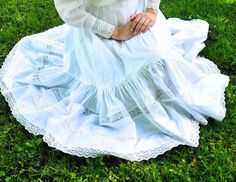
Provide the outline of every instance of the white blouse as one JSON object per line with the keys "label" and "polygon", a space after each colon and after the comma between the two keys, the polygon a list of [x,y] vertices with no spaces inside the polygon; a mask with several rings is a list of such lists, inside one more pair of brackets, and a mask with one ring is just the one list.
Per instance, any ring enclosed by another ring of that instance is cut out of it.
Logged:
{"label": "white blouse", "polygon": [[[90,4],[96,4],[97,6],[101,6],[113,3],[118,0],[54,0],[54,3],[57,10],[60,16],[64,22],[72,26],[74,26],[80,28],[85,28],[90,30],[95,33],[99,34],[105,38],[111,38],[112,32],[115,27],[115,26],[92,15],[91,13],[87,12],[85,8],[87,3]],[[147,0],[147,8],[159,9],[160,1],[161,0]]]}

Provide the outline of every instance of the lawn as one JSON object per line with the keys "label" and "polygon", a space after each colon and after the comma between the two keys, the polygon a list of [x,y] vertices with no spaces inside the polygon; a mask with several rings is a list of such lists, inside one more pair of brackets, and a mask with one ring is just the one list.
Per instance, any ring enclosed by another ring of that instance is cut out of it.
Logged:
{"label": "lawn", "polygon": [[[81,158],[67,154],[50,147],[41,140],[42,136],[35,136],[25,130],[23,126],[19,124],[13,116],[7,103],[2,95],[0,95],[0,181],[149,181],[205,181],[209,182],[214,181],[235,181],[236,175],[236,61],[236,0],[162,0],[161,8],[166,17],[178,17],[186,20],[199,18],[207,21],[210,25],[209,36],[206,42],[206,47],[200,54],[216,63],[223,74],[230,75],[230,83],[225,92],[227,112],[226,118],[221,122],[214,121],[213,119],[209,119],[209,125],[200,127],[200,136],[199,147],[179,146],[154,159],[138,162],[132,162],[111,156],[106,156],[95,158]],[[41,32],[63,23],[59,17],[54,7],[52,0],[0,0],[0,62],[2,63],[13,46],[24,36]]]}

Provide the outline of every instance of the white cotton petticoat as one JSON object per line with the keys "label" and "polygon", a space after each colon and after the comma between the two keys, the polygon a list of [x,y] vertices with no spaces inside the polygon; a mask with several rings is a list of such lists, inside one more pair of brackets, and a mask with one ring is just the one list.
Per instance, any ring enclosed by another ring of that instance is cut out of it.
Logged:
{"label": "white cotton petticoat", "polygon": [[[206,125],[208,117],[222,121],[226,114],[224,91],[229,82],[229,77],[221,73],[215,64],[211,61],[197,55],[204,48],[208,30],[208,23],[198,19],[189,21],[176,18],[166,19],[159,9],[156,23],[150,30],[127,41],[118,41],[104,38],[86,30],[75,28],[65,24],[55,27],[43,32],[25,37],[18,42],[7,57],[0,71],[0,82],[1,92],[8,103],[14,116],[27,130],[35,135],[43,135],[43,140],[50,146],[73,155],[88,157],[95,157],[103,155],[111,155],[132,161],[149,160],[179,145],[198,146],[199,134],[199,123]],[[114,5],[97,7],[93,6],[88,7],[88,11],[93,12],[98,17],[116,25],[125,23],[132,14],[143,11],[145,7],[145,1],[131,0],[129,1],[119,1]]]}

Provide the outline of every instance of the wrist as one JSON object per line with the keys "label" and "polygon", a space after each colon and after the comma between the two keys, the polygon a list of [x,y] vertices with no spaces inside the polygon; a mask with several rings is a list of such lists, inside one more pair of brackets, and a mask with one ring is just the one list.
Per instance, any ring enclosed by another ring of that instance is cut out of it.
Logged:
{"label": "wrist", "polygon": [[115,27],[113,28],[115,29],[113,29],[111,38],[116,39],[119,37],[119,27],[117,26]]}
{"label": "wrist", "polygon": [[154,8],[150,7],[151,8],[146,8],[146,12],[152,13],[153,14],[157,14],[158,10]]}

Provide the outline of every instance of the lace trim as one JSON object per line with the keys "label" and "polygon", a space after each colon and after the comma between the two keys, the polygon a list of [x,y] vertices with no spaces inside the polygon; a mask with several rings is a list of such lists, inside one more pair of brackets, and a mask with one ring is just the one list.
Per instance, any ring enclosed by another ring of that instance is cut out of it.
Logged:
{"label": "lace trim", "polygon": [[[19,121],[25,128],[27,130],[31,133],[35,135],[43,135],[43,139],[48,145],[49,146],[57,149],[65,153],[66,153],[80,157],[93,157],[93,158],[104,155],[110,155],[132,161],[136,161],[149,160],[150,158],[154,158],[179,145],[185,145],[185,143],[183,143],[176,141],[172,141],[166,144],[164,144],[160,146],[153,149],[145,150],[137,152],[129,153],[126,154],[122,153],[113,152],[105,150],[101,150],[93,148],[72,147],[72,148],[67,147],[63,146],[60,142],[55,139],[52,134],[49,133],[28,121],[19,111],[16,106],[14,96],[9,92],[4,91],[4,96],[9,104],[11,110],[13,114],[17,121]],[[198,140],[199,142],[199,123],[193,120],[191,120],[193,124],[194,130],[190,140],[191,142],[189,145],[197,147],[199,145]],[[7,88],[1,85],[2,90],[6,89],[7,91]]]}
{"label": "lace trim", "polygon": [[50,61],[49,56],[43,56],[42,59],[43,65],[49,65],[50,63]]}
{"label": "lace trim", "polygon": [[160,4],[160,0],[148,0],[146,8],[159,9]]}
{"label": "lace trim", "polygon": [[[131,110],[127,113],[126,111],[123,111],[116,113],[113,115],[109,117],[103,118],[100,117],[100,119],[102,123],[111,122],[115,122],[119,120],[129,116],[129,115],[133,118],[134,118],[144,113],[148,114],[148,108],[150,108],[154,106],[157,106],[157,104],[158,103],[154,102],[148,106],[141,109],[138,107],[135,108]],[[150,69],[153,65],[153,63],[148,63],[148,64],[143,66],[137,73],[131,76],[129,76],[123,81],[115,85],[117,88],[117,86],[120,87],[121,85],[126,83],[132,80],[133,76],[138,76],[138,74],[142,74],[144,72],[148,69]],[[221,118],[224,114],[226,111],[225,104],[226,106],[225,97],[225,92],[220,95],[221,99],[220,100],[223,110],[217,114],[215,114],[215,118]],[[208,67],[209,73],[221,73],[221,72],[217,66],[216,64],[209,60],[207,60]],[[99,114],[90,110],[87,107],[83,113],[85,115],[87,115],[94,114],[99,116]],[[161,62],[156,62],[156,67],[157,65],[159,69],[163,69],[163,63]],[[161,97],[162,93],[160,90],[156,90],[156,95],[158,98]],[[201,57],[200,56],[198,60],[203,61],[205,61],[205,58]],[[106,88],[105,86],[104,89]],[[111,87],[106,87],[109,88]]]}
{"label": "lace trim", "polygon": [[122,119],[129,116],[129,114],[125,109],[124,111],[120,111],[115,114],[111,115],[113,116],[107,117],[99,117],[99,122],[102,123],[112,123]]}
{"label": "lace trim", "polygon": [[[154,102],[149,105],[144,107],[141,110],[138,106],[131,110],[127,112],[127,110],[121,111],[118,112],[109,117],[99,117],[100,124],[101,123],[112,123],[122,119],[126,117],[129,117],[134,118],[144,113],[148,114],[151,111],[147,108],[150,108],[159,107],[157,102]],[[90,115],[94,114],[98,116],[99,116],[99,113],[93,112],[95,111],[90,110],[87,108],[85,108],[85,111],[81,114],[86,115]],[[159,98],[162,95],[159,89],[158,91],[157,89],[156,94]]]}
{"label": "lace trim", "polygon": [[109,38],[107,39],[111,38],[113,29],[116,27],[102,20],[98,19],[96,19],[95,23],[92,29],[94,32],[104,37],[105,38]]}
{"label": "lace trim", "polygon": [[[156,158],[157,156],[161,155],[175,147],[179,145],[186,145],[182,143],[177,141],[172,141],[168,143],[152,149],[139,151],[140,152],[126,153],[128,154],[123,153],[113,152],[105,150],[96,149],[92,148],[87,148],[75,147],[71,148],[65,147],[56,140],[51,134],[47,133],[46,133],[43,138],[43,139],[48,145],[49,146],[57,149],[65,153],[78,156],[79,157],[83,157],[87,158],[90,157],[94,158],[105,155],[110,155],[132,161],[137,161],[139,162],[143,160],[148,160],[152,158]],[[193,141],[197,141],[199,140],[199,130],[194,133],[195,135]],[[198,142],[197,142],[195,146],[196,147],[198,146]]]}
{"label": "lace trim", "polygon": [[[99,117],[100,124],[101,123],[110,123],[115,122],[129,116],[131,116],[131,118],[134,118],[139,115],[144,113],[144,112],[148,114],[148,109],[149,108],[145,107],[141,109],[137,107],[127,112],[127,110],[120,111],[108,117]],[[138,74],[142,74],[144,72],[148,69],[152,69],[150,68],[155,64],[160,70],[164,69],[163,66],[163,61],[159,61],[154,63],[149,63],[145,65],[136,73],[127,77],[126,79],[119,83],[115,85],[116,87],[126,83],[131,80],[132,80],[133,76],[138,76]],[[46,65],[50,64],[49,57],[47,56],[43,56],[42,61],[43,61],[43,65],[39,66],[33,74],[33,81],[36,81],[41,82],[39,76],[39,71],[45,67],[45,65]],[[198,57],[199,62],[200,61],[205,61],[208,65],[208,71],[211,73],[222,73],[219,69],[216,64],[215,64],[211,61],[203,57]],[[225,99],[225,93],[221,95],[221,104],[223,108],[219,113],[215,115],[215,118],[221,118],[224,114],[226,111],[225,104],[226,106]],[[60,101],[64,99],[60,96],[58,88],[53,88],[52,90],[57,100]],[[82,113],[85,115],[89,115],[94,114],[99,116],[99,114],[92,111],[87,108],[84,109],[86,110]],[[47,45],[48,53],[49,55],[53,54],[52,47],[51,45]],[[162,94],[160,90],[156,90],[157,97],[160,97]],[[12,51],[13,53],[12,57],[15,53],[16,46],[15,46]],[[149,105],[156,105],[155,101],[154,103],[153,103]],[[104,89],[106,88],[105,86]]]}
{"label": "lace trim", "polygon": [[[16,101],[15,100],[12,94],[1,79],[0,78],[1,84],[0,85],[1,91],[2,93],[9,105],[13,115],[20,124],[24,126],[26,130],[35,135],[43,135],[43,139],[48,145],[49,146],[57,149],[65,153],[66,153],[80,157],[84,157],[86,158],[90,157],[94,158],[99,156],[108,155],[116,156],[117,157],[132,161],[137,161],[148,160],[152,158],[154,158],[179,145],[184,145],[186,144],[176,141],[172,141],[168,143],[152,149],[140,151],[139,152],[127,153],[128,154],[114,152],[92,148],[88,148],[76,147],[71,148],[63,146],[63,145],[53,137],[53,135],[41,128],[35,125],[26,119],[20,112],[17,107]],[[190,140],[193,142],[190,145],[197,147],[198,146],[199,136],[199,123],[193,120],[191,120],[193,123],[194,131]],[[10,61],[6,59],[7,63],[8,62]],[[0,73],[2,73],[2,69],[1,71]],[[3,65],[6,66],[7,64]]]}
{"label": "lace trim", "polygon": [[146,114],[150,113],[149,109],[147,108],[158,107],[158,104],[155,102],[151,104],[150,103],[149,107],[145,107],[141,109],[138,107],[134,107],[136,108],[132,110],[127,113],[127,111],[125,110],[121,112],[119,112],[115,114],[110,117],[99,117],[100,124],[101,123],[112,123],[122,119],[129,116],[132,118],[133,118],[141,114],[146,113]]}
{"label": "lace trim", "polygon": [[59,89],[55,87],[56,88],[51,88],[51,90],[53,93],[57,101],[59,102],[64,99],[63,98],[60,94],[59,91]]}
{"label": "lace trim", "polygon": [[[10,89],[6,85],[3,80],[3,78],[8,69],[10,69],[10,65],[14,57],[15,54],[20,41],[12,48],[12,49],[3,63],[0,72],[0,88],[1,92],[5,99],[8,103],[11,111],[13,115],[20,124],[24,126],[26,130],[35,135],[44,135],[43,140],[51,147],[53,147],[62,151],[69,154],[76,155],[80,157],[92,157],[94,158],[98,156],[105,155],[111,155],[132,161],[136,161],[147,160],[151,158],[154,158],[179,145],[184,145],[186,144],[176,141],[172,141],[166,144],[156,148],[126,154],[91,148],[82,148],[80,147],[70,148],[62,146],[52,135],[43,129],[35,125],[29,121],[21,114],[17,107],[16,101]],[[198,146],[199,136],[200,131],[199,130],[199,123],[194,120],[190,120],[193,122],[194,131],[191,138],[192,144],[194,146]],[[216,67],[208,66],[213,72],[220,72]],[[223,98],[222,100],[222,104],[226,104]],[[211,65],[215,65],[212,61]],[[131,111],[135,112],[136,110]],[[140,112],[139,110],[136,112]]]}

